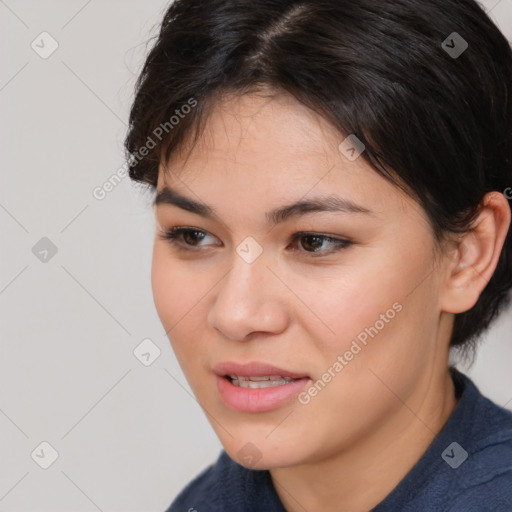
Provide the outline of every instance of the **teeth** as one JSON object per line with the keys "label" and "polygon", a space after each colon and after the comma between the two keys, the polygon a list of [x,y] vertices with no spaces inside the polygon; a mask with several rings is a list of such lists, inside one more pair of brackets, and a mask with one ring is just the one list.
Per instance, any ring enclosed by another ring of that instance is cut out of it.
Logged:
{"label": "teeth", "polygon": [[283,385],[287,384],[293,381],[293,379],[289,377],[273,376],[264,376],[246,377],[242,376],[230,375],[231,380],[233,385],[240,387],[254,389],[271,387]]}
{"label": "teeth", "polygon": [[252,381],[256,382],[272,380],[270,381],[278,381],[283,380],[287,381],[296,380],[289,377],[283,377],[279,375],[263,376],[238,376],[234,374],[230,374],[229,377],[233,380],[248,381]]}

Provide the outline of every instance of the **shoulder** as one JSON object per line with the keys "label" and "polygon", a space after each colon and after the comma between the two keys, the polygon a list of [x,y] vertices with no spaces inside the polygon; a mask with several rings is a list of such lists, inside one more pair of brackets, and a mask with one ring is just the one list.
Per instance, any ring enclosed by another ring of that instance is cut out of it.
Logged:
{"label": "shoulder", "polygon": [[446,424],[421,459],[384,501],[375,508],[375,512],[393,512],[398,509],[404,512],[415,512],[419,510],[436,510],[444,512],[510,512],[512,508],[512,412],[496,404],[483,395],[469,378],[457,370],[453,370],[452,374],[456,388],[460,394],[460,400]]}
{"label": "shoulder", "polygon": [[453,476],[456,490],[452,499],[448,500],[448,512],[455,512],[489,511],[498,512],[510,512],[512,508],[512,412],[496,404],[484,396],[480,394],[477,399],[472,422],[467,426],[469,431],[467,456],[467,460],[461,465],[462,472],[458,475],[456,469]]}
{"label": "shoulder", "polygon": [[471,477],[467,479],[468,484],[473,485],[486,482],[491,474],[496,476],[512,471],[512,412],[495,403],[480,393],[472,381],[466,378],[468,387],[474,402],[474,408],[470,411],[471,415],[460,419],[467,419],[459,424],[459,429],[465,429],[463,438],[467,442],[470,449],[468,453],[468,461],[472,461],[471,467],[473,471]]}
{"label": "shoulder", "polygon": [[464,388],[465,402],[461,410],[453,417],[457,419],[452,429],[448,429],[455,444],[447,446],[442,453],[445,482],[449,482],[445,504],[447,512],[481,512],[485,511],[508,512],[512,511],[512,412],[500,406],[481,394],[473,382],[466,376],[459,374],[459,379],[464,379]]}
{"label": "shoulder", "polygon": [[213,512],[222,510],[222,483],[229,482],[233,472],[236,468],[233,467],[234,463],[229,457],[225,451],[222,451],[216,462],[205,469],[189,483],[180,493],[172,503],[166,512],[182,512],[209,511]]}

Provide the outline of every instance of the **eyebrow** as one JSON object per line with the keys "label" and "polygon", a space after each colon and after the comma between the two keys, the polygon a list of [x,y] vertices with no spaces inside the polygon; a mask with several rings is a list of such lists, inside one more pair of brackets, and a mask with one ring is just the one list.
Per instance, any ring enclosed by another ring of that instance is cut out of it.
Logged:
{"label": "eyebrow", "polygon": [[[333,212],[373,214],[370,210],[351,201],[341,197],[330,195],[331,196],[318,197],[299,201],[273,209],[265,214],[267,222],[273,225],[283,222],[291,218],[298,217],[314,212]],[[197,201],[182,195],[176,191],[166,186],[159,191],[154,199],[153,206],[161,204],[170,204],[195,214],[222,222],[220,218],[212,207],[202,202]]]}

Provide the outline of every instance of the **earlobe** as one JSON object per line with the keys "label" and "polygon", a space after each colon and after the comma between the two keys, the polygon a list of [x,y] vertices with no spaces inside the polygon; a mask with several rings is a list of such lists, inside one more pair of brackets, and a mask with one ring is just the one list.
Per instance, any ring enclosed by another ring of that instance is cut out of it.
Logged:
{"label": "earlobe", "polygon": [[441,301],[441,309],[446,312],[453,313],[462,313],[473,307],[492,276],[497,266],[507,233],[510,227],[511,217],[511,211],[506,197],[498,192],[490,192],[483,197],[479,214],[472,224],[471,229],[460,237],[454,257],[449,259],[447,274]]}

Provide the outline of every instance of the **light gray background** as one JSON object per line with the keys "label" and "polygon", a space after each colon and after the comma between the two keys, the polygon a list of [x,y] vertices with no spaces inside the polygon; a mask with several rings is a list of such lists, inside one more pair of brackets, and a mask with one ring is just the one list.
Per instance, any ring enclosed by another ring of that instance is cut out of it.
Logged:
{"label": "light gray background", "polygon": [[[0,512],[163,511],[183,486],[218,455],[221,446],[193,396],[175,359],[154,308],[149,280],[154,220],[146,198],[134,193],[127,177],[101,201],[94,198],[92,191],[111,177],[124,164],[122,146],[135,78],[145,56],[147,40],[155,34],[168,1],[157,0],[46,0],[0,0],[0,66],[1,158],[0,217],[3,244],[0,281],[1,324],[0,387]],[[510,308],[490,332],[472,369],[459,364],[491,399],[512,409],[511,340],[512,316]],[[483,3],[510,40],[512,36],[512,0],[490,0]],[[150,366],[145,366],[132,354],[135,348],[148,337],[162,353]],[[31,250],[42,237],[48,237],[57,248],[57,254],[42,263]],[[32,40],[48,51],[51,41],[38,36],[46,30],[60,45],[48,59],[41,58],[31,47]],[[39,444],[46,440],[60,455],[47,470],[36,464],[49,461],[50,450]]]}

